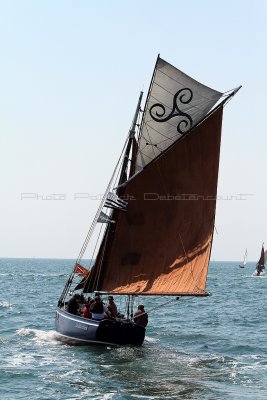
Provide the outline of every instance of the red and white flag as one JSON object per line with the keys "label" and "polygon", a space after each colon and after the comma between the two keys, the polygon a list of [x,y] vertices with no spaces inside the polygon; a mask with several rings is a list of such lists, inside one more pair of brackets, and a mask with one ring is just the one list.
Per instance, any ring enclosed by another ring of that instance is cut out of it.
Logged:
{"label": "red and white flag", "polygon": [[75,274],[83,276],[87,276],[89,272],[86,268],[81,265],[77,263],[75,267],[74,272]]}

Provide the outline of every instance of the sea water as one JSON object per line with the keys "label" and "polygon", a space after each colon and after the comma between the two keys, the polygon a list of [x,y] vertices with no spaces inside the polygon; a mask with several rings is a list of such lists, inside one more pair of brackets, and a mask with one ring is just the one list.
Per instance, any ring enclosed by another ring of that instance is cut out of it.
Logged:
{"label": "sea water", "polygon": [[140,347],[124,346],[118,347],[100,346],[74,347],[59,342],[54,328],[55,311],[58,299],[73,265],[73,260],[27,259],[0,259],[0,400],[26,400],[122,399],[207,399],[213,400],[224,399],[267,399],[267,277],[251,277],[255,264],[250,262],[243,270],[234,262],[211,262],[208,275],[207,288],[211,296],[203,298],[181,298],[165,305],[172,299],[168,297],[144,297],[139,298],[149,312],[149,323],[144,344]]}

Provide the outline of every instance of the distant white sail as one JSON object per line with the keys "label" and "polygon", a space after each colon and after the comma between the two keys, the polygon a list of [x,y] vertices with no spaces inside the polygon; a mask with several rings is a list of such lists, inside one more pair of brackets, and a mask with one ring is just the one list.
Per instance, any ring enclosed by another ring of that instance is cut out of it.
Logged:
{"label": "distant white sail", "polygon": [[247,263],[247,259],[248,253],[246,248],[245,252],[243,262],[240,266],[239,264],[240,268],[244,268]]}
{"label": "distant white sail", "polygon": [[245,266],[247,263],[247,258],[248,254],[247,249],[246,249],[244,257],[243,265]]}

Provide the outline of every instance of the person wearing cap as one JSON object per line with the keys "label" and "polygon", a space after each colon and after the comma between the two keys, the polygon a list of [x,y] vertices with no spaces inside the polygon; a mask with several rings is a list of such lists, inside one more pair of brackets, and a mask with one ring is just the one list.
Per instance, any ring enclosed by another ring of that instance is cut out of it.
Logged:
{"label": "person wearing cap", "polygon": [[135,323],[144,327],[146,327],[148,323],[148,316],[144,308],[144,305],[139,305],[137,310],[134,315],[134,321]]}
{"label": "person wearing cap", "polygon": [[110,316],[116,318],[118,316],[118,312],[116,304],[115,304],[113,296],[109,295],[111,296],[108,296],[108,300],[109,302],[107,306],[110,313]]}

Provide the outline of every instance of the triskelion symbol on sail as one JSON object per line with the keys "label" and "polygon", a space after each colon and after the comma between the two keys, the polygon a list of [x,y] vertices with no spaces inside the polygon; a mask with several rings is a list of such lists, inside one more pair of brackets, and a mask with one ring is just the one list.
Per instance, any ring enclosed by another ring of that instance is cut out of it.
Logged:
{"label": "triskelion symbol on sail", "polygon": [[[207,296],[206,281],[212,243],[215,215],[223,105],[237,92],[240,87],[224,94],[209,88],[196,81],[158,57],[155,67],[143,112],[141,110],[142,92],[140,95],[133,121],[122,152],[72,271],[59,300],[56,318],[56,329],[62,339],[71,343],[86,344],[90,343],[117,344],[142,344],[145,336],[145,327],[134,322],[133,308],[138,299],[138,295]],[[99,301],[99,295],[103,296],[101,300],[103,315],[105,308],[105,295],[116,295],[116,301],[125,298],[125,310],[121,310],[114,319],[107,310],[105,317],[100,320],[84,317],[80,312],[87,297],[97,292],[97,300],[91,299],[92,304]],[[97,230],[96,244],[88,274],[78,283],[76,279],[75,269],[83,257],[88,244]],[[75,314],[68,312],[68,296],[75,292],[78,306]]]}

